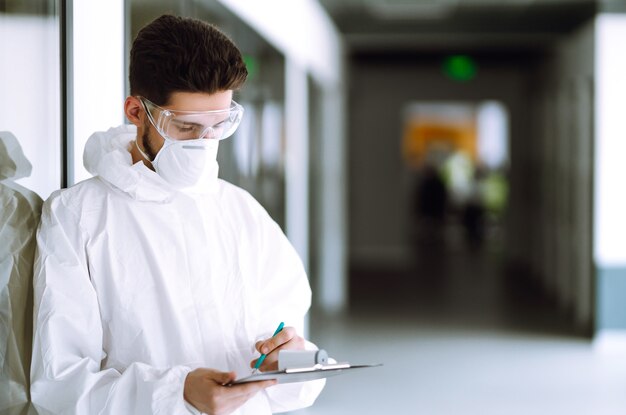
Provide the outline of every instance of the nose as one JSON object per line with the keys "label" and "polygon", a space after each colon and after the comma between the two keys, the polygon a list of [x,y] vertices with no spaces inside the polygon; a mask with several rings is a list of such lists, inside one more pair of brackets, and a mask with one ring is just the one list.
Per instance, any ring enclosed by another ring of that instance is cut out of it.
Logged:
{"label": "nose", "polygon": [[214,139],[219,137],[216,137],[216,132],[214,128],[212,127],[208,127],[203,133],[200,138],[205,139]]}

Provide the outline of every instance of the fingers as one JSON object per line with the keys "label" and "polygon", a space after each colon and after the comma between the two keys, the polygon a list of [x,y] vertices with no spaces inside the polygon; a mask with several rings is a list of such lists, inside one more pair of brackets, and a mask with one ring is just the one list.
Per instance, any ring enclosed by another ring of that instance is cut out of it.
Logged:
{"label": "fingers", "polygon": [[[283,349],[298,350],[303,350],[305,345],[305,341],[302,337],[298,336],[294,327],[285,327],[284,329],[273,337],[265,340],[259,341],[255,344],[255,348],[262,354],[266,354],[267,355],[260,368],[263,371],[278,369],[278,351]],[[250,363],[250,367],[255,367],[258,360],[257,358]]]}
{"label": "fingers", "polygon": [[245,384],[225,386],[235,380],[236,376],[235,372],[222,372],[211,369],[196,369],[188,374],[185,381],[184,394],[184,398],[195,407],[205,413],[230,413],[236,409],[261,390],[277,383],[276,380],[253,382]]}
{"label": "fingers", "polygon": [[[278,369],[278,350],[269,354],[259,367],[262,372],[270,371]],[[260,359],[256,359],[250,362],[250,367],[255,369],[257,362]]]}
{"label": "fingers", "polygon": [[[297,334],[295,328],[291,327],[284,327],[283,330],[274,336],[266,340],[257,342],[256,347],[259,352],[263,354],[269,354],[274,350],[285,344],[290,342],[295,339],[302,340],[301,344],[303,349],[304,343],[304,339],[300,338]],[[298,348],[296,347],[289,347],[292,348]],[[296,346],[295,344],[292,346]]]}
{"label": "fingers", "polygon": [[230,383],[236,379],[236,373],[234,372],[213,372],[213,376],[212,378],[217,384],[222,385],[226,385]]}

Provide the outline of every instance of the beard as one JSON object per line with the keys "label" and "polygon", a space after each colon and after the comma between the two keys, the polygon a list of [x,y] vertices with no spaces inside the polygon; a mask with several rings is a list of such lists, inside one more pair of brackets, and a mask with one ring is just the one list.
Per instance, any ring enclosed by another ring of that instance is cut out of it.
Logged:
{"label": "beard", "polygon": [[151,125],[147,121],[144,126],[144,131],[141,137],[142,145],[144,152],[148,155],[150,159],[149,161],[153,161],[155,159],[158,152],[155,148],[153,141],[151,138],[149,133]]}

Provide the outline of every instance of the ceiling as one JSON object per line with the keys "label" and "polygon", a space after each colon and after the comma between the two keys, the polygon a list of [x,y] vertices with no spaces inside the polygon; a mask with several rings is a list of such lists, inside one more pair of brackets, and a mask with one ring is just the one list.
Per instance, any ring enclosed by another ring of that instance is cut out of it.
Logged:
{"label": "ceiling", "polygon": [[483,51],[506,50],[540,50],[588,21],[600,10],[615,8],[616,4],[626,3],[626,0],[319,0],[320,4],[325,8],[344,37],[350,53],[386,53],[461,50]]}

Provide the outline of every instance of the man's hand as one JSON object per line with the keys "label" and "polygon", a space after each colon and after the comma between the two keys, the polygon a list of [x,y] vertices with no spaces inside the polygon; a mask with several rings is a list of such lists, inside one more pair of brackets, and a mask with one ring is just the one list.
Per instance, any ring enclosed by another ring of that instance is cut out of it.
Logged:
{"label": "man's hand", "polygon": [[204,413],[211,415],[225,415],[231,413],[241,406],[259,391],[265,388],[276,384],[276,380],[271,380],[245,383],[236,385],[226,386],[236,379],[236,372],[222,372],[210,369],[199,368],[189,373],[186,378],[184,388],[184,396],[185,400]]}
{"label": "man's hand", "polygon": [[[305,339],[297,335],[295,328],[291,327],[286,327],[273,337],[262,341],[258,341],[255,346],[260,353],[267,355],[260,367],[260,371],[278,370],[278,351],[282,349],[289,350],[304,350],[305,346]],[[250,367],[254,367],[258,359],[254,359],[250,364]]]}

